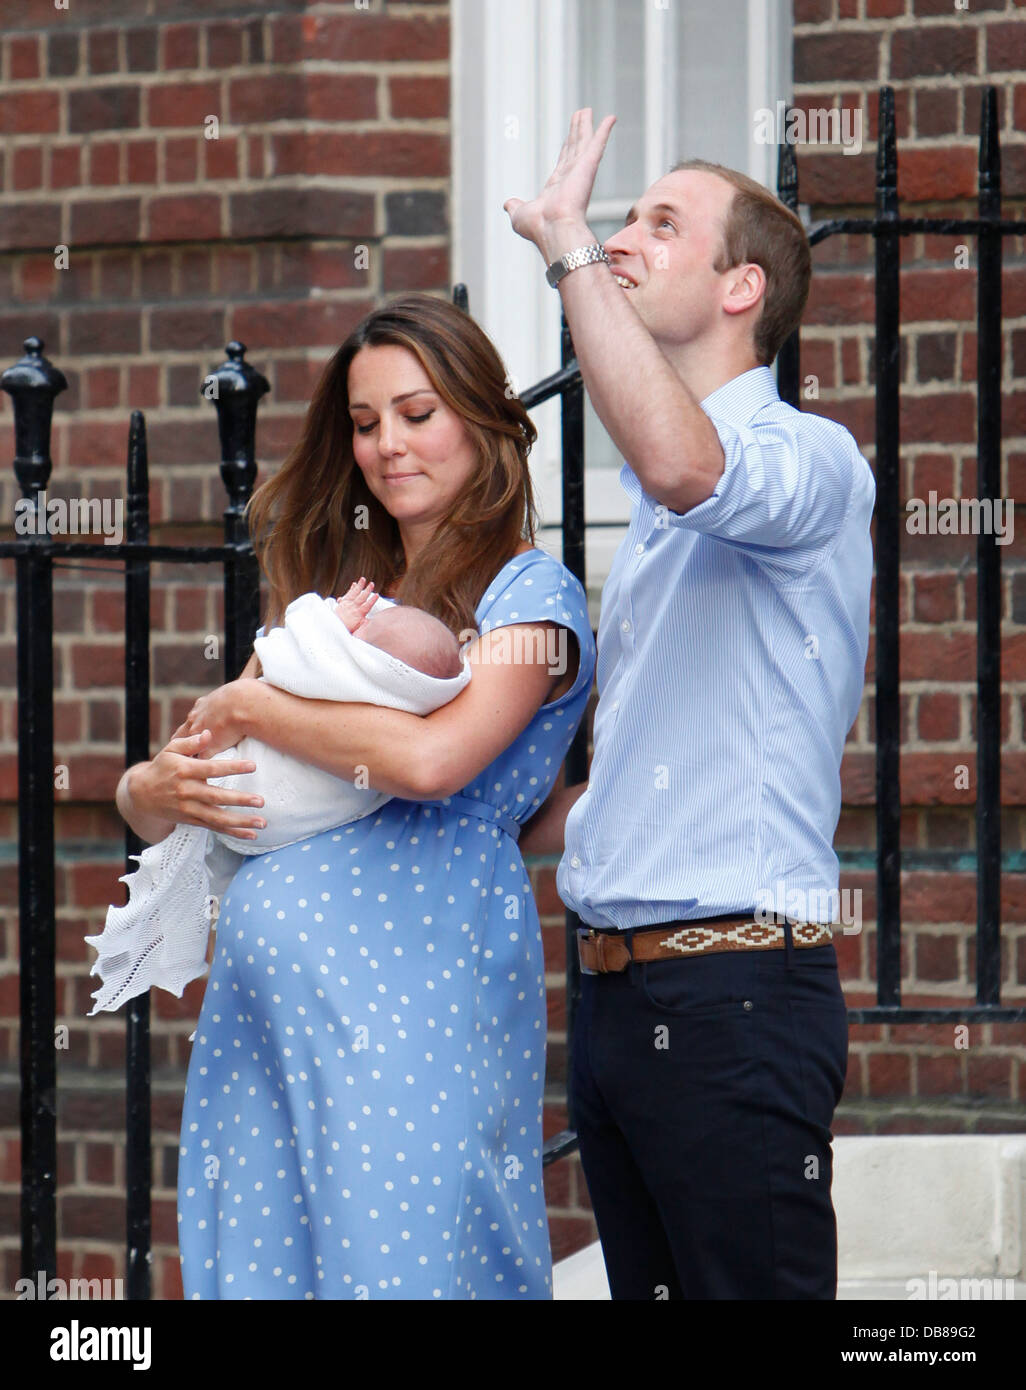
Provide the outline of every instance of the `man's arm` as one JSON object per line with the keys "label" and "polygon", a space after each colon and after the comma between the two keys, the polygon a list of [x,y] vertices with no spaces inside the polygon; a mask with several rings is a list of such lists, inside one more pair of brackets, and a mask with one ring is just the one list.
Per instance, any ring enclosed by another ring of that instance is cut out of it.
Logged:
{"label": "man's arm", "polygon": [[[651,498],[680,513],[708,499],[724,469],[724,454],[716,429],[656,343],[607,265],[597,262],[572,271],[558,285],[585,389],[605,429]],[[574,249],[597,241],[584,219],[546,227],[540,249],[547,265]]]}
{"label": "man's arm", "polygon": [[[584,385],[601,422],[649,495],[673,510],[681,513],[709,498],[724,467],[724,456],[717,431],[660,349],[605,263],[597,262],[570,272],[558,283]],[[518,233],[537,245],[547,266],[571,250],[597,241],[586,221],[586,211],[597,170],[614,118],[608,116],[593,136],[590,108],[576,112],[556,170],[537,199],[527,204],[514,197],[504,205]]]}
{"label": "man's arm", "polygon": [[552,791],[547,799],[531,819],[526,822],[518,841],[521,852],[525,854],[563,854],[565,825],[569,811],[587,788],[589,783],[583,782],[574,785],[558,787]]}

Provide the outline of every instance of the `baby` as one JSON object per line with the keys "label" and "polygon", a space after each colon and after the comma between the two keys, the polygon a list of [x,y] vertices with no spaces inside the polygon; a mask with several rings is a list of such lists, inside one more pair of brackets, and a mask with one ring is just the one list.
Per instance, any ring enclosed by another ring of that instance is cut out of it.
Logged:
{"label": "baby", "polygon": [[[209,931],[218,914],[220,898],[246,855],[259,855],[373,813],[391,797],[371,786],[372,769],[355,766],[351,778],[330,773],[246,736],[235,747],[215,754],[215,758],[252,760],[255,772],[208,779],[209,785],[262,796],[265,824],[250,841],[181,822],[164,840],[143,850],[137,871],[120,879],[129,886],[129,902],[109,908],[103,935],[85,937],[100,953],[90,972],[104,978],[92,1012],[112,1009],[156,984],[179,996],[186,982],[205,972]],[[288,605],[281,625],[257,634],[254,645],[267,682],[300,697],[382,705],[423,716],[454,699],[471,679],[471,669],[453,633],[425,610],[399,605],[376,594],[373,585],[362,577],[338,600],[305,593]]]}
{"label": "baby", "polygon": [[371,582],[362,577],[352,584],[346,595],[336,600],[335,612],[353,636],[374,646],[424,674],[441,679],[452,679],[460,674],[462,667],[461,651],[457,639],[441,621],[421,609],[396,605],[371,615],[370,611],[378,597]]}

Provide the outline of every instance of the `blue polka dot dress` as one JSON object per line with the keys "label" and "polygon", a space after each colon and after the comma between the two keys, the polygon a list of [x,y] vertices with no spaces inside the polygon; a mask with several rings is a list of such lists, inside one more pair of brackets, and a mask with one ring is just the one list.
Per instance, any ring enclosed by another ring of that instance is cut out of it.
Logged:
{"label": "blue polka dot dress", "polygon": [[199,1299],[550,1299],[551,1265],[541,1166],[546,1022],[544,972],[538,915],[514,833],[547,796],[587,704],[596,655],[583,588],[565,567],[537,548],[513,558],[500,570],[476,609],[479,630],[549,619],[576,634],[581,662],[571,691],[540,709],[525,731],[458,796],[439,802],[391,801],[363,819],[246,861],[223,897],[214,958],[189,1064],[179,1157],[178,1220],[185,1297]]}

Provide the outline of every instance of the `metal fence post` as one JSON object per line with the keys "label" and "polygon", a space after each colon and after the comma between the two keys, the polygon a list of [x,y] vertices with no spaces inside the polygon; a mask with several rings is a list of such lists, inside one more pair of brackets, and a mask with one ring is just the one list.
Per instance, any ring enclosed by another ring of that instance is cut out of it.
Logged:
{"label": "metal fence post", "polygon": [[202,394],[214,400],[217,411],[222,458],[220,469],[229,500],[224,516],[225,545],[235,550],[225,561],[225,650],[224,671],[227,682],[236,679],[246,662],[259,621],[260,594],[258,561],[250,543],[245,511],[256,478],[255,445],[256,415],[260,397],[270,389],[266,379],[244,360],[245,345],[234,340],[226,346],[227,360],[204,380]]}
{"label": "metal fence post", "polygon": [[0,386],[12,397],[15,431],[14,468],[23,496],[16,506],[16,531],[24,541],[16,556],[18,724],[19,877],[22,1278],[56,1278],[56,1212],[55,875],[53,705],[53,559],[47,526],[46,486],[51,473],[50,440],[54,397],[68,387],[64,375],[42,355],[43,341],[33,336],[24,340],[24,357],[0,376]]}

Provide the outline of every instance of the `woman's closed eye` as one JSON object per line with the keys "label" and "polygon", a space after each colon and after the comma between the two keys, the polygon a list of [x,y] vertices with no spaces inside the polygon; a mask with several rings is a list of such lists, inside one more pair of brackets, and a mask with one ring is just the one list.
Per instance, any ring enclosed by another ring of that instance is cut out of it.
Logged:
{"label": "woman's closed eye", "polygon": [[[408,422],[416,424],[425,423],[434,414],[433,410],[419,416],[408,415],[404,417]],[[358,434],[365,435],[375,428],[377,421],[368,425],[355,425]]]}

